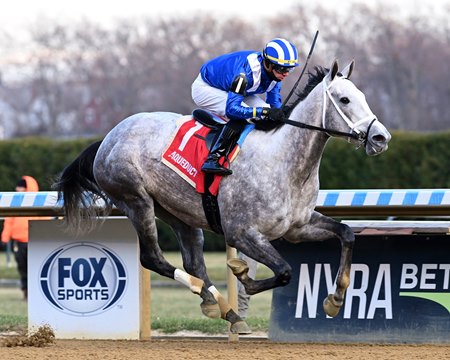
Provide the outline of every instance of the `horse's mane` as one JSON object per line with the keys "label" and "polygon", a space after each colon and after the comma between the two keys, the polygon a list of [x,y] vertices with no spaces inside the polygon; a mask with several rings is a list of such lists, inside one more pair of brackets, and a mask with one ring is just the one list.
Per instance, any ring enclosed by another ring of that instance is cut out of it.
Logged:
{"label": "horse's mane", "polygon": [[315,73],[309,72],[308,70],[307,76],[308,74],[308,79],[307,83],[303,89],[299,89],[298,85],[294,90],[293,88],[293,93],[294,99],[291,104],[289,104],[290,111],[289,112],[308,96],[311,91],[320,83],[321,83],[323,79],[330,70],[321,66],[314,66]]}
{"label": "horse's mane", "polygon": [[[312,90],[320,83],[329,71],[330,70],[321,66],[315,66],[314,68],[315,72],[307,71],[308,79],[306,84],[302,90],[299,85],[299,84],[294,88],[292,93],[293,99],[286,107],[286,113],[288,118],[294,108],[309,95]],[[276,130],[282,127],[285,123],[268,123],[264,122],[261,124],[256,123],[256,129],[265,130],[265,131]]]}

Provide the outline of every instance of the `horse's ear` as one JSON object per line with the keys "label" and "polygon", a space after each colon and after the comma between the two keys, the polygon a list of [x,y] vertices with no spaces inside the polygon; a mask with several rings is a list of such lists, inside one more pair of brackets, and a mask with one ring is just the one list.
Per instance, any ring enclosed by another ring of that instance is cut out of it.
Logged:
{"label": "horse's ear", "polygon": [[333,80],[338,72],[338,63],[337,59],[335,59],[332,66],[331,71],[331,80]]}
{"label": "horse's ear", "polygon": [[331,69],[327,75],[326,76],[328,82],[331,82],[335,77],[338,72],[338,63],[337,59],[335,59],[332,64]]}
{"label": "horse's ear", "polygon": [[350,64],[347,65],[341,73],[342,73],[343,77],[349,79],[352,73],[354,68],[355,60],[353,59]]}

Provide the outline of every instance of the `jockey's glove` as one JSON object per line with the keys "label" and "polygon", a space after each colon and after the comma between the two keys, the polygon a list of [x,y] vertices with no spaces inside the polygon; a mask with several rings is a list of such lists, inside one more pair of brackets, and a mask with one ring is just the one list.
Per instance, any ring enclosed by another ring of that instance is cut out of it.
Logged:
{"label": "jockey's glove", "polygon": [[280,122],[284,120],[285,118],[285,114],[282,109],[276,108],[263,108],[262,113],[262,117],[265,119],[270,120],[276,122]]}
{"label": "jockey's glove", "polygon": [[289,116],[287,115],[289,115],[292,109],[292,107],[288,105],[284,105],[283,104],[282,109],[284,113],[284,115],[287,119]]}

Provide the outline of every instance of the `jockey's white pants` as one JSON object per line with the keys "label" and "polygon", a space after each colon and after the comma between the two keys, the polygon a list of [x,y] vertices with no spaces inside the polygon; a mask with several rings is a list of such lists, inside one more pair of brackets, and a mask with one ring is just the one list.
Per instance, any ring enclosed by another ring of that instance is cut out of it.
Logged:
{"label": "jockey's white pants", "polygon": [[[212,87],[203,80],[200,73],[191,86],[191,90],[192,98],[196,105],[199,107],[212,112],[222,117],[226,117],[226,105],[228,94],[228,92]],[[262,99],[256,95],[251,95],[244,98],[244,100],[241,105],[248,107],[271,107]]]}

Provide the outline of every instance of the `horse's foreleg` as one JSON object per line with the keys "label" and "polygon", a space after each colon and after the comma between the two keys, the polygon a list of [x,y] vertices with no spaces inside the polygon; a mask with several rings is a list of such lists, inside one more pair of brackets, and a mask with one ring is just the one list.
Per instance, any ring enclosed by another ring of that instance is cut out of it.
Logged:
{"label": "horse's foreleg", "polygon": [[327,315],[333,317],[337,315],[344,302],[345,293],[350,283],[350,271],[352,259],[352,252],[355,238],[352,229],[344,224],[338,222],[319,213],[314,212],[309,224],[297,229],[293,229],[283,237],[288,241],[294,243],[305,241],[321,241],[336,238],[341,242],[341,250],[340,263],[336,280],[336,288],[334,294],[329,294],[323,303],[324,310]]}
{"label": "horse's foreleg", "polygon": [[232,333],[243,334],[247,334],[251,333],[251,330],[245,322],[234,312],[229,304],[217,289],[212,285],[205,291],[203,280],[197,278],[179,269],[176,269],[174,279],[191,289],[195,293],[201,296],[203,298],[208,300],[211,295],[215,301],[213,303],[205,301],[201,304],[202,312],[209,317],[219,317],[230,322],[231,324],[230,330]]}
{"label": "horse's foreleg", "polygon": [[203,280],[192,275],[180,269],[175,269],[174,274],[174,279],[182,284],[186,286],[194,293],[200,296],[203,300],[201,305],[202,311],[204,315],[212,318],[216,318],[220,317],[221,313],[217,302],[213,295],[205,286],[205,284]]}
{"label": "horse's foreleg", "polygon": [[253,279],[248,276],[248,267],[246,262],[240,259],[231,259],[227,261],[228,266],[239,280],[244,286],[247,294],[251,295],[280,286],[284,286],[288,284],[291,278],[292,270],[290,266],[280,255],[270,242],[259,233],[253,230],[249,230],[248,232],[240,237],[232,236],[227,236],[227,243],[244,254],[265,265],[272,270],[275,276],[267,279],[257,280]]}
{"label": "horse's foreleg", "polygon": [[[214,303],[205,301],[201,304],[202,312],[209,317],[219,317],[231,323],[230,332],[238,334],[247,334],[251,333],[251,329],[248,326],[234,311],[219,291],[212,284],[204,294],[204,286],[200,292],[195,292],[203,298],[208,298],[213,295]],[[198,280],[201,280],[186,273],[181,270],[177,269],[175,279],[192,289],[194,288],[198,291]]]}
{"label": "horse's foreleg", "polygon": [[208,290],[211,292],[219,305],[221,313],[221,318],[226,320],[231,323],[230,330],[232,333],[241,334],[250,334],[251,330],[245,321],[241,319],[241,318],[231,307],[225,299],[221,294],[215,287],[216,286],[211,286]]}
{"label": "horse's foreleg", "polygon": [[331,317],[335,317],[338,313],[343,304],[346,291],[350,283],[350,271],[351,267],[352,253],[354,241],[354,236],[353,232],[349,229],[352,233],[341,239],[341,244],[342,248],[341,253],[340,264],[336,280],[336,289],[334,294],[330,294],[324,299],[323,306],[324,310],[327,315]]}

